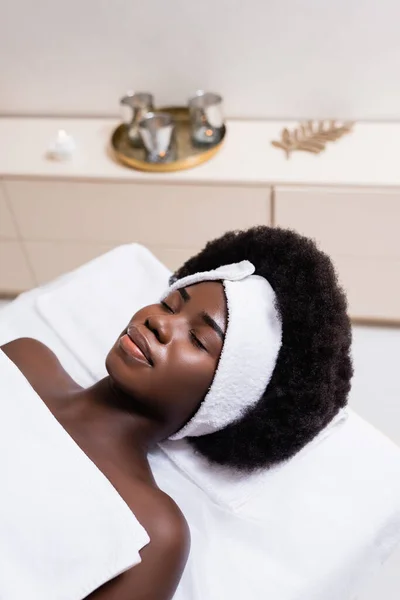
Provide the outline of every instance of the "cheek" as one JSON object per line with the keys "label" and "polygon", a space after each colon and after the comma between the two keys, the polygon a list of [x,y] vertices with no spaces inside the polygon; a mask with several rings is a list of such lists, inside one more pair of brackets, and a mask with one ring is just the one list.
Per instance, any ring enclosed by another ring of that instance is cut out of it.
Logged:
{"label": "cheek", "polygon": [[170,358],[165,366],[166,386],[166,393],[170,396],[189,402],[193,401],[198,403],[203,399],[209,388],[213,380],[216,366],[210,356],[195,349],[189,349],[185,352],[180,352]]}

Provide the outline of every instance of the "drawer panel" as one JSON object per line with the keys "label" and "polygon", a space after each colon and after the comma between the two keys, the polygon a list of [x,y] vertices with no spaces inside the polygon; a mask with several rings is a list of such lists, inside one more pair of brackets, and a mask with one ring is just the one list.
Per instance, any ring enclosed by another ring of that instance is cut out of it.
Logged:
{"label": "drawer panel", "polygon": [[13,295],[34,287],[35,282],[24,254],[22,247],[19,242],[13,241],[0,240],[0,294],[8,294]]}
{"label": "drawer panel", "polygon": [[270,208],[270,189],[265,187],[169,185],[118,183],[31,181],[6,181],[5,185],[23,238],[40,241],[75,241],[116,243],[138,242],[148,245],[182,248],[199,246],[231,229],[244,228],[269,222]]}
{"label": "drawer panel", "polygon": [[400,260],[394,260],[365,257],[332,256],[333,260],[337,268],[341,282],[347,294],[350,314],[353,318],[368,321],[384,321],[400,323]]}
{"label": "drawer panel", "polygon": [[337,268],[340,280],[348,296],[350,313],[353,318],[369,321],[381,321],[400,322],[400,237],[398,232],[400,224],[400,192],[388,191],[351,190],[324,188],[315,189],[299,188],[277,188],[275,192],[275,225],[285,227],[289,227],[317,240],[319,246],[331,256]]}
{"label": "drawer panel", "polygon": [[46,283],[54,278],[66,273],[103,254],[115,247],[115,244],[95,244],[73,243],[39,242],[24,242],[26,250],[36,280],[39,285]]}
{"label": "drawer panel", "polygon": [[13,218],[7,204],[2,182],[0,180],[0,240],[9,239],[18,239],[18,235],[15,226]]}
{"label": "drawer panel", "polygon": [[400,191],[390,191],[352,190],[328,188],[286,188],[278,187],[275,192],[275,224],[284,227],[290,227],[320,242],[323,249],[330,254],[361,256],[400,258]]}
{"label": "drawer panel", "polygon": [[198,253],[201,249],[201,247],[195,248],[185,248],[181,249],[177,248],[172,248],[153,246],[147,246],[152,253],[169,269],[173,272],[181,266],[192,256]]}

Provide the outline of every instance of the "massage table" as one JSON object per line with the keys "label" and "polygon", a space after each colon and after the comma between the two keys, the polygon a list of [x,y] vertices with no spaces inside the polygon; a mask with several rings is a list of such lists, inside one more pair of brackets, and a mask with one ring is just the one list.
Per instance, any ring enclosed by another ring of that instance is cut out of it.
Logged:
{"label": "massage table", "polygon": [[[192,540],[191,554],[174,600],[344,600],[356,598],[366,579],[376,573],[400,542],[400,449],[381,433],[357,415],[350,407],[341,411],[327,428],[291,460],[270,470],[246,477],[223,467],[213,466],[192,451],[184,440],[166,442],[150,455],[150,462],[157,484],[179,504],[190,525]],[[131,244],[119,247],[46,285],[23,294],[0,311],[0,344],[19,337],[33,337],[48,345],[56,354],[64,367],[81,386],[88,386],[106,375],[104,364],[105,356],[132,315],[143,305],[156,302],[168,285],[169,271],[143,246]]]}

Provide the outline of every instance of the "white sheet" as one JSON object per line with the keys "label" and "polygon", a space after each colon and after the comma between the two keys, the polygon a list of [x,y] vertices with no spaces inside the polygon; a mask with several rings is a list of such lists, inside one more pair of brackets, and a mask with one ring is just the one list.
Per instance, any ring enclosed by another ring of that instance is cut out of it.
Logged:
{"label": "white sheet", "polygon": [[9,600],[81,600],[103,584],[141,561],[139,552],[149,541],[148,535],[111,484],[88,457],[82,451],[56,420],[22,374],[0,349],[0,479],[1,483],[0,538],[0,599]]}
{"label": "white sheet", "polygon": [[[169,443],[150,457],[157,482],[183,509],[192,530],[192,550],[188,565],[176,595],[176,600],[219,600],[223,597],[238,600],[243,598],[285,600],[344,600],[353,596],[363,576],[377,568],[400,540],[400,453],[398,448],[350,410],[347,422],[341,419],[288,463],[270,471],[244,480],[222,469],[209,467],[182,442]],[[165,288],[168,272],[145,248],[135,245],[119,248],[47,288],[27,295],[0,313],[0,341],[4,321],[8,321],[7,336],[25,335],[18,316],[29,314],[30,332],[37,328],[44,343],[47,337],[53,350],[61,354],[64,366],[81,381],[88,383],[105,374],[104,358],[109,348],[132,314],[143,304],[155,301]]]}

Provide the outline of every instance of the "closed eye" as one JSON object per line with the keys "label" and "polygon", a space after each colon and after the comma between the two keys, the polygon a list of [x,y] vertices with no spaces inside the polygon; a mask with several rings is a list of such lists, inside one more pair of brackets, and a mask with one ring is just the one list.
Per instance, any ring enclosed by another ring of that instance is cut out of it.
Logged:
{"label": "closed eye", "polygon": [[193,330],[192,330],[189,332],[192,343],[197,347],[207,352],[209,351],[207,349],[202,342],[198,339]]}
{"label": "closed eye", "polygon": [[[191,341],[195,347],[207,352],[208,352],[207,348],[204,345],[198,338],[193,330],[189,330],[189,334]],[[175,314],[175,312],[165,301],[161,301],[160,303],[165,310],[171,314]]]}
{"label": "closed eye", "polygon": [[174,310],[164,301],[162,301],[160,302],[164,309],[168,311],[170,313],[175,314]]}

